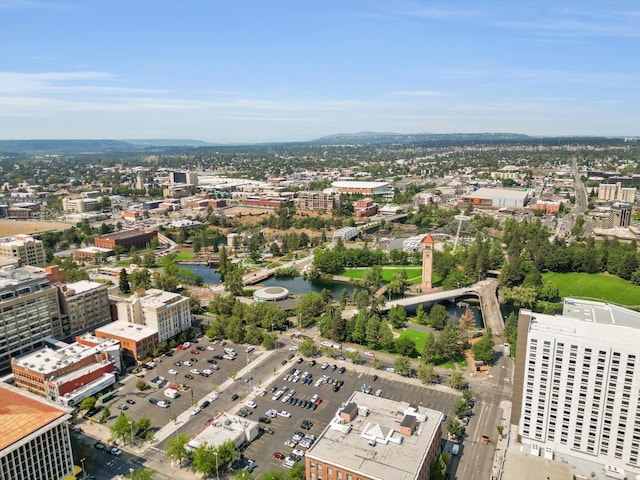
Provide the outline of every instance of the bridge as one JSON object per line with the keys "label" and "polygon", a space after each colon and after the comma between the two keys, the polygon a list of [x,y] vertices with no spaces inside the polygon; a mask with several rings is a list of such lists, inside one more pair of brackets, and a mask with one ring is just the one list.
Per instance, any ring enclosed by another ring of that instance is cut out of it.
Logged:
{"label": "bridge", "polygon": [[386,302],[381,309],[388,310],[395,306],[401,306],[405,308],[444,300],[453,300],[459,297],[472,295],[480,298],[484,290],[491,282],[491,280],[483,280],[466,287],[450,290],[424,294],[415,296],[411,296]]}

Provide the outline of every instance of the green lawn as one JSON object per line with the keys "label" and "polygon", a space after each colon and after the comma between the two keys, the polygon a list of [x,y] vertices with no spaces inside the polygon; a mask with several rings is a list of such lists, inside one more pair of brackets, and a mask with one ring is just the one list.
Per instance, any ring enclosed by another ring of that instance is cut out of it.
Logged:
{"label": "green lawn", "polygon": [[561,297],[577,297],[595,300],[607,301],[612,303],[629,306],[635,306],[640,305],[640,287],[633,284],[616,276],[608,274],[566,273],[561,273],[547,272],[542,275],[544,281],[551,281],[557,285]]}
{"label": "green lawn", "polygon": [[406,329],[400,334],[399,338],[409,338],[415,343],[417,352],[420,355],[423,349],[426,337],[426,333],[412,329]]}
{"label": "green lawn", "polygon": [[[404,271],[406,274],[409,284],[417,284],[421,283],[421,279],[422,267],[420,266],[394,265],[382,266],[382,274],[384,282],[390,282],[393,278],[394,274]],[[340,275],[347,277],[357,279],[362,279],[369,268],[350,268],[352,269],[347,269]],[[432,281],[434,285],[440,283],[442,279],[434,272]]]}
{"label": "green lawn", "polygon": [[187,250],[189,251],[183,251],[176,254],[175,260],[179,262],[180,261],[187,261],[192,259],[194,255],[192,250]]}

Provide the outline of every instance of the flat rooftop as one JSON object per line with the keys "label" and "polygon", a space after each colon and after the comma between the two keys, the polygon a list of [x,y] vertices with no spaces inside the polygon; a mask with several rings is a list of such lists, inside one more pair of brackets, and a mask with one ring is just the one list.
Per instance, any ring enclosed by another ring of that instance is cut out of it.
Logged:
{"label": "flat rooftop", "polygon": [[[394,401],[359,392],[355,392],[345,404],[354,403],[360,411],[353,421],[345,423],[336,416],[320,435],[316,442],[307,453],[308,457],[327,462],[355,472],[360,472],[372,478],[402,480],[414,480],[427,451],[433,442],[440,442],[441,420],[441,412],[417,406],[417,427],[412,436],[401,435],[398,430],[410,407],[410,403]],[[370,438],[376,438],[375,447],[370,444]]]}
{"label": "flat rooftop", "polygon": [[19,440],[59,419],[68,415],[68,410],[52,404],[37,396],[0,383],[0,425],[2,425],[2,434],[0,438],[0,451],[8,447]]}
{"label": "flat rooftop", "polygon": [[581,342],[586,339],[596,343],[605,337],[608,343],[627,349],[636,350],[640,342],[640,313],[616,306],[600,302],[593,302],[568,298],[564,302],[563,315],[552,315],[530,312],[531,320],[529,327],[530,332],[542,335],[572,337]]}
{"label": "flat rooftop", "polygon": [[111,335],[129,339],[137,342],[158,333],[157,330],[148,327],[144,325],[122,321],[116,321],[96,329],[96,334],[100,332],[106,335]]}
{"label": "flat rooftop", "polygon": [[67,283],[67,288],[74,291],[77,295],[85,292],[94,290],[104,286],[106,287],[106,284],[102,283],[95,282],[87,280],[80,280],[80,281],[68,284]]}
{"label": "flat rooftop", "polygon": [[148,234],[154,232],[141,229],[135,229],[113,233],[102,235],[98,238],[106,239],[110,239],[114,240],[119,239],[134,238],[138,236]]}
{"label": "flat rooftop", "polygon": [[53,349],[49,347],[45,347],[13,360],[14,364],[46,375],[55,372],[60,369],[76,363],[82,359],[93,356],[97,353],[104,351],[107,347],[111,347],[117,341],[106,339],[100,339],[101,343],[91,347],[75,342],[58,349]]}
{"label": "flat rooftop", "polygon": [[578,319],[587,322],[625,326],[633,328],[640,329],[640,312],[635,311],[607,303],[569,298],[566,298],[563,307],[563,316]]}
{"label": "flat rooftop", "polygon": [[530,190],[517,190],[498,188],[489,188],[483,187],[469,194],[463,196],[469,197],[488,198],[492,199],[495,198],[506,198],[518,200],[523,200],[529,196]]}

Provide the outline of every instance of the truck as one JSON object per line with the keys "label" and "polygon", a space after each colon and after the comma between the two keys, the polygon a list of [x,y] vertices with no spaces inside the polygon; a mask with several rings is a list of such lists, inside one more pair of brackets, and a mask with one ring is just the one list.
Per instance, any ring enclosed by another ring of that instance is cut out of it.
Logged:
{"label": "truck", "polygon": [[169,388],[165,390],[164,391],[164,395],[167,397],[174,399],[178,397],[179,396],[179,392],[178,391],[174,389]]}

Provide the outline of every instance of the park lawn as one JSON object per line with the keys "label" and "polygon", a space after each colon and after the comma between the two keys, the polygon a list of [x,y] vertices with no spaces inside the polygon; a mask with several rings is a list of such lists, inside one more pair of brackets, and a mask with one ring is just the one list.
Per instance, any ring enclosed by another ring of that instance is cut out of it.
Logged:
{"label": "park lawn", "polygon": [[180,253],[175,254],[175,261],[187,261],[192,259],[194,255],[192,250],[190,249],[188,250],[178,252]]}
{"label": "park lawn", "polygon": [[396,340],[403,338],[410,338],[414,343],[419,356],[422,351],[423,350],[426,336],[426,332],[418,331],[410,328],[406,328],[400,335]]}
{"label": "park lawn", "polygon": [[629,306],[635,306],[640,305],[640,286],[637,286],[617,276],[604,273],[597,274],[579,273],[563,273],[547,272],[542,275],[543,281],[551,281],[557,286],[561,297],[579,297],[588,299],[606,301],[617,304]]}
{"label": "park lawn", "polygon": [[[382,266],[382,276],[384,281],[388,283],[388,282],[392,281],[394,274],[404,271],[408,279],[408,283],[412,285],[421,283],[422,270],[422,266],[394,265]],[[340,275],[347,277],[357,279],[362,279],[369,268],[365,267],[366,268],[353,268],[347,269]],[[432,280],[434,285],[439,283],[442,280],[440,276],[433,272]]]}

